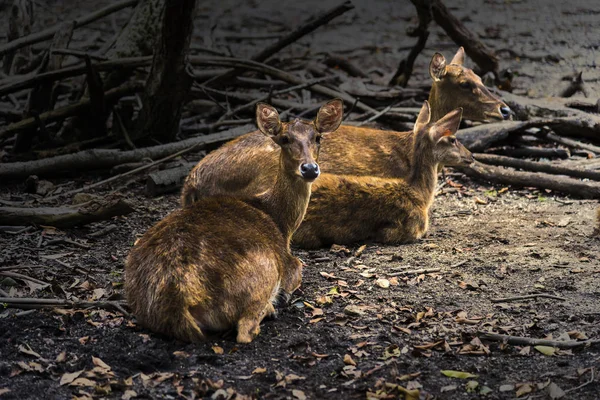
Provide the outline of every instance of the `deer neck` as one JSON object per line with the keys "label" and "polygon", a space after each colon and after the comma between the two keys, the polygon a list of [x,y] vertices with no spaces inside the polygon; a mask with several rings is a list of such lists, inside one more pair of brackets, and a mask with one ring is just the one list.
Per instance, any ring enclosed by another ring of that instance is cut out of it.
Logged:
{"label": "deer neck", "polygon": [[312,183],[306,182],[298,175],[289,171],[286,167],[282,156],[280,157],[279,166],[272,188],[260,195],[260,208],[271,217],[282,233],[289,245],[292,235],[301,223],[306,211],[310,199]]}
{"label": "deer neck", "polygon": [[433,153],[432,144],[421,138],[416,138],[413,155],[411,172],[408,179],[409,185],[419,194],[418,198],[420,198],[427,207],[431,206],[437,185],[438,179],[438,169],[439,163],[434,160]]}
{"label": "deer neck", "polygon": [[444,91],[439,82],[433,82],[429,95],[428,101],[429,101],[431,109],[431,117],[430,121],[435,122],[439,120],[454,108],[451,104],[448,104],[447,100],[444,95]]}

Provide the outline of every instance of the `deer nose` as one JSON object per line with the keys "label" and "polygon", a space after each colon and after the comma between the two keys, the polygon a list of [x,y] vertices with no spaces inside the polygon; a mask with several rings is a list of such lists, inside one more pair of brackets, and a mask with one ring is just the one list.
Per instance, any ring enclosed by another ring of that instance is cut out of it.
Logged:
{"label": "deer nose", "polygon": [[320,170],[318,164],[314,163],[305,163],[300,166],[300,171],[303,178],[307,180],[314,180],[319,176],[320,172]]}
{"label": "deer nose", "polygon": [[512,114],[512,110],[507,106],[501,106],[499,110],[504,120],[509,120]]}

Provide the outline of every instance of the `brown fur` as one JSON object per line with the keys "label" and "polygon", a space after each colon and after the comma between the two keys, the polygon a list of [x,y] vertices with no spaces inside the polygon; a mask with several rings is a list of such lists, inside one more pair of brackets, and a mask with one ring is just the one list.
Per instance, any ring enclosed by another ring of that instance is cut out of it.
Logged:
{"label": "brown fur", "polygon": [[[182,203],[184,207],[205,196],[226,195],[242,198],[259,198],[272,187],[277,175],[281,169],[282,148],[260,131],[256,131],[231,141],[205,157],[189,174],[182,190]],[[323,133],[335,131],[341,122],[343,111],[343,103],[336,99],[325,104],[319,111],[314,121],[295,120],[289,123],[281,123],[280,128],[284,136],[296,138],[289,144],[283,146],[286,157],[299,165],[303,162],[315,162],[318,158],[320,146],[317,142]],[[302,220],[310,195],[310,185],[303,194],[295,191],[295,197],[282,201],[276,199],[264,207],[274,220],[286,237],[290,238]],[[288,168],[284,169],[298,175],[299,168]],[[277,123],[270,122],[263,125],[264,130]]]}
{"label": "brown fur", "polygon": [[460,122],[461,109],[454,110],[435,123],[430,122],[429,106],[426,101],[415,125],[415,138],[412,154],[412,170],[407,180],[325,174],[313,186],[313,195],[304,220],[293,237],[293,243],[305,248],[315,248],[337,244],[350,244],[369,240],[390,244],[406,243],[419,239],[427,232],[429,223],[428,216],[437,182],[437,169],[439,165],[463,165],[473,162],[471,153],[457,141],[454,135]]}
{"label": "brown fur", "polygon": [[258,104],[257,109],[257,123],[262,132],[281,148],[276,163],[278,167],[268,190],[247,199],[222,196],[202,197],[189,206],[172,213],[150,229],[132,249],[126,261],[126,294],[130,305],[140,324],[152,330],[184,341],[197,342],[203,340],[207,332],[237,328],[237,342],[248,343],[260,332],[259,324],[264,317],[275,312],[272,303],[280,290],[290,295],[301,283],[302,263],[289,252],[289,233],[279,224],[287,217],[276,212],[295,212],[296,207],[302,209],[302,217],[308,201],[312,182],[301,176],[299,168],[302,162],[311,161],[316,148],[316,139],[311,125],[297,121],[287,125],[281,124],[277,112],[266,104]]}
{"label": "brown fur", "polygon": [[[323,142],[320,157],[320,164],[323,172],[342,175],[374,176],[392,178],[406,178],[411,170],[413,132],[384,131],[376,129],[342,125],[335,133],[328,136]],[[488,122],[502,119],[499,108],[506,105],[486,88],[479,77],[470,69],[463,66],[465,52],[461,46],[450,64],[446,64],[444,57],[437,52],[430,63],[430,74],[433,80],[429,98],[432,113],[431,118],[435,122],[452,110],[459,107],[463,108],[463,118]],[[469,83],[469,88],[463,88],[459,85],[463,82]]]}

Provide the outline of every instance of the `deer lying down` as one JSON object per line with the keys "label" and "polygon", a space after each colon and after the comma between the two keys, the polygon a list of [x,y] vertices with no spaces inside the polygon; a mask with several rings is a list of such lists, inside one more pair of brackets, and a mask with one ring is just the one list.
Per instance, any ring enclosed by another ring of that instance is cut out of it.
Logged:
{"label": "deer lying down", "polygon": [[315,248],[338,244],[351,244],[368,240],[388,244],[396,244],[412,242],[422,237],[428,231],[429,217],[429,209],[433,202],[437,181],[437,170],[439,165],[465,165],[473,162],[472,154],[454,137],[461,120],[462,109],[457,109],[449,113],[437,122],[431,123],[429,103],[425,102],[415,124],[414,130],[415,140],[410,152],[412,169],[407,179],[393,179],[325,174],[313,186],[313,195],[303,222],[293,237],[293,243],[303,248]]}
{"label": "deer lying down", "polygon": [[[314,127],[324,135],[319,157],[321,168],[328,173],[377,176],[392,178],[403,178],[408,176],[413,137],[412,132],[383,131],[369,128],[339,125],[341,121],[341,102],[338,106],[320,110]],[[275,168],[279,148],[258,132],[252,132],[230,142],[207,156],[194,168],[185,181],[181,198],[182,206],[188,206],[201,197],[219,194],[235,195],[253,195],[266,191],[272,184],[272,175],[269,171]],[[436,53],[433,57],[429,69],[433,82],[429,98],[433,122],[454,109],[462,106],[464,118],[481,121],[494,121],[509,118],[511,110],[483,85],[480,78],[471,70],[463,66],[464,52],[461,46],[449,65],[442,54]]]}
{"label": "deer lying down", "polygon": [[264,317],[274,312],[273,303],[281,291],[289,295],[301,285],[302,263],[290,253],[286,232],[277,222],[279,215],[271,216],[272,208],[295,203],[302,210],[301,219],[309,199],[311,183],[320,175],[316,160],[319,133],[314,129],[314,122],[296,120],[290,123],[281,123],[277,112],[265,103],[257,106],[257,123],[261,132],[279,148],[277,168],[272,171],[274,180],[271,188],[258,196],[247,199],[219,196],[198,199],[192,206],[173,212],[147,231],[132,249],[126,261],[126,294],[129,303],[140,324],[156,332],[171,336],[183,341],[196,342],[203,340],[207,332],[222,331],[237,327],[237,342],[244,343],[252,341],[260,331],[259,324]]}

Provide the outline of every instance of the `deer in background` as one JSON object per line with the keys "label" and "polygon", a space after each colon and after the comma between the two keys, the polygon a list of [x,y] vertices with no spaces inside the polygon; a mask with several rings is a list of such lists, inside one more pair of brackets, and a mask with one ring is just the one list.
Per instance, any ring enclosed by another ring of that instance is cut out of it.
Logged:
{"label": "deer in background", "polygon": [[[128,302],[140,324],[156,332],[171,336],[183,341],[196,342],[204,340],[206,333],[237,328],[237,341],[244,344],[252,341],[259,332],[261,319],[275,312],[273,304],[280,291],[289,295],[301,285],[302,263],[290,253],[287,227],[283,222],[289,219],[287,214],[293,214],[301,220],[309,200],[311,184],[320,174],[316,160],[320,134],[319,128],[329,127],[331,106],[337,110],[340,101],[324,105],[322,120],[282,123],[276,110],[265,104],[257,104],[257,124],[261,133],[278,148],[277,158],[264,160],[264,169],[247,171],[258,174],[270,173],[271,187],[257,196],[235,198],[230,196],[201,197],[193,205],[173,212],[148,230],[132,249],[126,261],[126,293]],[[237,172],[225,170],[226,175]]]}
{"label": "deer in background", "polygon": [[[384,131],[370,128],[347,126],[342,126],[322,144],[320,159],[320,165],[325,172],[333,174],[346,175],[373,176],[393,178],[407,178],[411,170],[412,143],[414,138],[413,132]],[[510,118],[511,114],[510,108],[484,86],[479,76],[464,66],[464,50],[461,46],[448,65],[443,55],[435,53],[429,65],[429,72],[433,81],[428,100],[431,108],[431,120],[435,122],[452,110],[461,107],[463,111],[463,118],[473,120],[486,122],[499,121]]]}
{"label": "deer in background", "polygon": [[[289,123],[282,123],[276,111],[267,118],[258,119],[259,131],[250,133],[233,140],[209,154],[195,166],[186,179],[182,192],[182,202],[184,206],[189,206],[199,199],[207,196],[224,195],[242,198],[256,198],[260,200],[272,187],[282,168],[281,163],[287,160],[295,160],[298,155],[292,155],[288,158],[282,157],[282,152],[287,148],[293,149],[298,154],[308,145],[304,137],[314,140],[315,146],[312,160],[299,165],[294,173],[304,176],[316,178],[320,172],[319,166],[316,162],[320,151],[321,138],[339,128],[343,115],[343,102],[338,98],[326,103],[320,108],[314,121],[304,121],[297,119]],[[310,184],[302,195],[291,196],[284,201],[276,199],[265,208],[288,240],[302,221],[310,195]],[[280,139],[283,143],[276,143],[264,135],[264,132],[282,132]],[[294,135],[286,135],[289,130],[298,132]]]}
{"label": "deer in background", "polygon": [[[370,128],[339,125],[341,121],[341,101],[334,106],[330,103],[319,111],[314,128],[324,136],[319,157],[321,168],[328,173],[376,176],[394,178],[408,177],[411,167],[413,132],[384,131]],[[239,196],[254,196],[264,192],[272,186],[274,172],[280,148],[259,132],[252,132],[230,142],[206,156],[189,174],[184,184],[181,200],[184,207],[203,197],[220,194]],[[449,65],[442,54],[435,53],[428,68],[433,81],[429,98],[433,121],[437,120],[453,109],[462,106],[465,118],[481,121],[498,121],[510,117],[510,108],[489,91],[474,72],[464,66],[464,51],[461,46]],[[282,213],[290,219],[285,223],[292,228],[296,227],[292,214]]]}
{"label": "deer in background", "polygon": [[414,127],[414,140],[409,153],[411,161],[411,171],[406,179],[396,179],[373,177],[337,175],[324,173],[313,187],[313,195],[304,220],[293,237],[293,243],[303,248],[315,248],[337,244],[350,244],[367,240],[388,244],[396,244],[412,242],[420,238],[427,232],[429,223],[429,209],[433,203],[437,182],[437,172],[440,165],[456,166],[469,164],[474,161],[472,155],[455,137],[461,120],[462,109],[453,110],[436,122],[432,122],[430,107],[426,100],[421,110]]}

